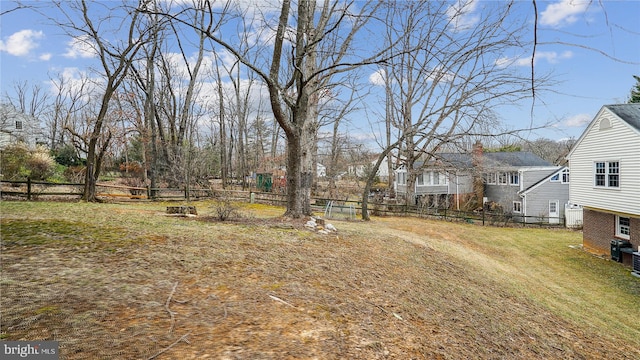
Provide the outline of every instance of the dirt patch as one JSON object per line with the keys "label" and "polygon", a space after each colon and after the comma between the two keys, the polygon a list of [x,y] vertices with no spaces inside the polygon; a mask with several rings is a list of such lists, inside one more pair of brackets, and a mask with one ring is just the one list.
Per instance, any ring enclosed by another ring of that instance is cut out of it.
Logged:
{"label": "dirt patch", "polygon": [[[338,234],[320,235],[304,229],[304,220],[248,218],[224,224],[204,215],[197,220],[172,218],[148,212],[114,211],[108,208],[102,216],[113,216],[107,241],[101,240],[99,227],[77,231],[83,219],[69,220],[65,226],[49,224],[43,229],[16,214],[2,222],[2,337],[6,340],[59,340],[63,359],[112,358],[141,359],[373,359],[548,358],[553,359],[620,358],[626,354],[640,355],[637,349],[619,338],[588,331],[509,290],[496,280],[475,272],[465,264],[429,246],[429,237],[447,234],[393,234],[393,230],[382,231],[361,222],[336,223]],[[31,237],[31,242],[20,241],[18,237]]]}

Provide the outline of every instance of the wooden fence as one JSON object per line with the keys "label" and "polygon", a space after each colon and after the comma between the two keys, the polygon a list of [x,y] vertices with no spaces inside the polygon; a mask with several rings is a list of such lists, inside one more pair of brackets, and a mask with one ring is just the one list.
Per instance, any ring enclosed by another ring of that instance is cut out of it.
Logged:
{"label": "wooden fence", "polygon": [[[29,200],[60,198],[81,198],[83,194],[85,183],[55,183],[29,180],[25,181],[14,181],[0,180],[0,193],[3,198],[12,197],[25,198]],[[95,186],[98,198],[109,198],[132,199],[138,200],[150,198],[151,189],[144,187],[139,187],[99,183]],[[210,189],[179,189],[161,188],[163,189],[153,189],[155,198],[160,199],[184,199],[188,196],[195,198],[200,198],[206,196],[211,196]]]}
{"label": "wooden fence", "polygon": [[[205,188],[150,188],[103,184],[98,183],[97,188],[98,197],[138,200],[145,199],[177,201],[188,199],[193,200],[217,198],[223,198],[233,201],[279,205],[286,205],[286,195],[281,193],[240,190],[229,190]],[[399,204],[380,203],[370,202],[368,206],[369,213],[374,216],[413,216],[498,226],[523,225],[531,226],[560,227],[565,227],[565,219],[536,216],[522,216],[484,211],[467,212],[448,209],[440,209]],[[0,180],[0,194],[3,198],[12,197],[26,198],[28,200],[42,200],[66,198],[81,198],[84,187],[84,183],[53,183],[37,181],[12,181]],[[325,217],[353,219],[362,212],[362,205],[361,201],[342,199],[312,198],[311,203],[314,211],[324,213]]]}

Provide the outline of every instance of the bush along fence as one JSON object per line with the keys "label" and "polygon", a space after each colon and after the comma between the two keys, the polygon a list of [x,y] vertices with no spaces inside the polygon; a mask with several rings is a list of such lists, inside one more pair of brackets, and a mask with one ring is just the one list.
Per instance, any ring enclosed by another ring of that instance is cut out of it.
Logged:
{"label": "bush along fence", "polygon": [[[197,188],[193,187],[175,188],[161,188],[139,187],[97,183],[97,197],[102,198],[113,198],[138,200],[142,199],[165,200],[171,201],[209,199],[222,196],[231,200],[249,202],[251,201],[281,205],[285,203],[285,195],[274,193],[264,193],[233,190],[214,190],[210,188]],[[85,183],[54,183],[28,179],[24,181],[0,180],[0,197],[5,198],[21,198],[29,200],[68,199],[82,198]]]}
{"label": "bush along fence", "polygon": [[[286,202],[286,195],[281,193],[238,190],[229,190],[205,188],[156,188],[124,186],[97,183],[98,196],[104,198],[129,199],[138,200],[145,199],[175,201],[220,198],[232,201],[268,204],[283,206]],[[378,203],[374,202],[369,204],[370,215],[377,216],[412,216],[464,222],[495,226],[510,226],[517,225],[555,227],[565,227],[565,218],[552,218],[541,216],[525,216],[484,211],[477,211],[471,212],[448,209],[441,209],[400,204]],[[28,180],[24,181],[14,181],[0,180],[0,193],[3,198],[17,197],[29,200],[42,200],[66,198],[81,198],[84,187],[84,183],[54,183]],[[325,218],[355,219],[362,211],[361,202],[344,199],[313,198],[311,202],[314,211],[324,213]]]}
{"label": "bush along fence", "polygon": [[[27,200],[73,198],[78,198],[82,197],[84,188],[84,183],[55,183],[31,180],[29,179],[25,181],[14,181],[0,180],[0,193],[3,198],[13,197],[26,198]],[[176,188],[162,188],[152,189],[145,187],[138,187],[98,183],[96,187],[98,198],[142,199],[179,200],[190,198],[194,199],[213,196],[211,189],[187,188],[180,189]]]}

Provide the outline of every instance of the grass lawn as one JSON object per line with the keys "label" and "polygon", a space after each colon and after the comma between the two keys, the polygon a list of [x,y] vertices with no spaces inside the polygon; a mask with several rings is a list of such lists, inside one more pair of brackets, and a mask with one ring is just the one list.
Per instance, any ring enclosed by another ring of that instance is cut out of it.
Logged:
{"label": "grass lawn", "polygon": [[494,359],[640,359],[640,279],[631,276],[629,267],[582,252],[580,232],[560,230],[482,227],[477,225],[411,218],[376,217],[370,222],[334,221],[338,234],[322,235],[305,230],[303,221],[282,220],[283,208],[242,204],[243,220],[216,222],[213,203],[197,202],[198,218],[167,217],[164,203],[97,204],[52,202],[4,202],[0,203],[1,224],[0,335],[3,340],[59,340],[62,359],[120,358],[125,359]]}

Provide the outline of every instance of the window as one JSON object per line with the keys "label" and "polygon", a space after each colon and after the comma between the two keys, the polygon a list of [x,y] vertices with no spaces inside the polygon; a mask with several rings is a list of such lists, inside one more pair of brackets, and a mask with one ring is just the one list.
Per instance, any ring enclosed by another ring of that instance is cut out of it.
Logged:
{"label": "window", "polygon": [[521,213],[522,211],[522,203],[518,201],[514,201],[513,204],[513,212],[516,213]]}
{"label": "window", "polygon": [[438,173],[439,179],[439,183],[443,185],[448,185],[449,181],[449,178],[447,173]]}
{"label": "window", "polygon": [[398,184],[401,185],[406,185],[406,173],[403,172],[399,172],[398,175]]}
{"label": "window", "polygon": [[519,173],[517,172],[513,172],[509,174],[509,181],[510,185],[519,185]]}
{"label": "window", "polygon": [[550,181],[553,182],[562,182],[560,183],[565,184],[569,183],[569,169],[565,169],[560,173],[556,174],[550,178]]}
{"label": "window", "polygon": [[439,173],[437,172],[431,172],[432,183],[430,184],[434,185],[438,185],[440,184],[440,180]]}
{"label": "window", "polygon": [[496,183],[496,174],[494,173],[487,173],[483,176],[485,177],[485,182],[486,184],[495,185]]}
{"label": "window", "polygon": [[433,171],[429,171],[418,175],[417,180],[417,185],[422,186],[431,186],[448,185],[448,179],[446,175],[442,173]]}
{"label": "window", "polygon": [[15,122],[15,126],[16,130],[22,130],[23,128],[23,122],[20,120],[16,120]]}
{"label": "window", "polygon": [[609,162],[608,165],[608,186],[611,187],[619,187],[619,162]]}
{"label": "window", "polygon": [[596,162],[594,172],[594,185],[598,187],[604,187],[619,188],[619,162],[615,161],[616,162]]}
{"label": "window", "polygon": [[562,183],[564,184],[569,183],[569,169],[566,169],[562,171]]}
{"label": "window", "polygon": [[498,184],[502,185],[506,185],[508,182],[508,174],[505,172],[500,172],[502,173],[498,173]]}
{"label": "window", "polygon": [[616,236],[627,239],[631,238],[630,237],[630,218],[626,217],[616,216]]}
{"label": "window", "polygon": [[595,165],[595,186],[605,186],[605,181],[606,177],[605,176],[606,168],[606,163],[604,162],[596,162]]}

